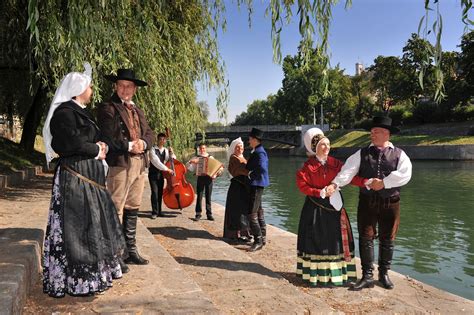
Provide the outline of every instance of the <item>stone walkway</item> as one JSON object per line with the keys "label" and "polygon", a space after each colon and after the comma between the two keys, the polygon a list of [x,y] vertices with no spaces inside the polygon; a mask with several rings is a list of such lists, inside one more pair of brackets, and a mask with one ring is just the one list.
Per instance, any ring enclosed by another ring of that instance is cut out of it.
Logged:
{"label": "stone walkway", "polygon": [[163,314],[254,314],[356,313],[474,313],[474,302],[442,291],[399,274],[391,273],[395,286],[395,290],[389,291],[377,286],[373,289],[356,292],[349,291],[345,288],[327,289],[308,288],[294,275],[296,239],[295,235],[273,227],[268,228],[269,241],[262,251],[248,254],[245,245],[231,245],[222,240],[223,207],[213,204],[216,221],[194,221],[193,207],[185,208],[182,214],[178,211],[167,211],[168,217],[155,220],[149,219],[149,189],[145,192],[138,232],[138,242],[141,253],[152,261],[148,266],[131,266],[131,271],[121,279],[114,281],[114,286],[103,294],[91,297],[69,297],[55,299],[43,294],[39,274],[39,260],[50,198],[51,175],[40,176],[20,187],[8,189],[0,193],[0,293],[0,314],[98,314]]}

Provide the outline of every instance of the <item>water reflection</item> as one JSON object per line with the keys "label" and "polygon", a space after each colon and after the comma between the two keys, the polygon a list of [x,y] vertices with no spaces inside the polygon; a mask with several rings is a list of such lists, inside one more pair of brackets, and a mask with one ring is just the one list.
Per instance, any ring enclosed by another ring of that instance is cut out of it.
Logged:
{"label": "water reflection", "polygon": [[[470,228],[474,225],[474,195],[471,190],[474,185],[474,162],[424,162],[414,161],[413,166],[413,177],[410,183],[402,189],[401,212],[401,223],[396,242],[396,248],[393,266],[394,270],[449,292],[474,300],[474,229]],[[290,157],[270,157],[269,169],[271,186],[265,190],[263,201],[267,222],[293,233],[297,232],[300,211],[305,198],[297,189],[295,183],[295,173],[305,160],[304,158]],[[356,218],[358,191],[357,187],[346,187],[343,191],[344,201],[356,236]],[[225,174],[214,183],[213,201],[224,205],[229,182],[229,174]],[[225,154],[214,154],[218,159],[225,160]]]}

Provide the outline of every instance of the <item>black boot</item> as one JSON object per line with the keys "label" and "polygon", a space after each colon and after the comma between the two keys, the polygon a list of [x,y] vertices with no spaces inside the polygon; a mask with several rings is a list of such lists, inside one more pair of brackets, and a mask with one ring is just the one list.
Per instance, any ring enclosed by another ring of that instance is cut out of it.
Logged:
{"label": "black boot", "polygon": [[250,252],[254,252],[263,248],[264,244],[263,243],[262,237],[255,237],[255,240],[253,244],[248,250]]}
{"label": "black boot", "polygon": [[262,244],[265,245],[266,245],[266,224],[265,226],[261,226],[262,240]]}
{"label": "black boot", "polygon": [[359,239],[359,248],[362,268],[363,276],[356,284],[351,287],[351,290],[359,291],[365,288],[374,288],[373,270],[374,250],[373,239]]}
{"label": "black boot", "polygon": [[379,281],[385,289],[393,289],[394,285],[390,279],[388,275],[388,270],[390,270],[393,255],[394,247],[394,242],[391,240],[381,240],[379,247]]}
{"label": "black boot", "polygon": [[252,246],[248,249],[249,252],[253,252],[262,248],[263,246],[262,230],[258,221],[256,212],[254,213],[249,215],[249,222],[252,233],[254,238],[254,242]]}
{"label": "black boot", "polygon": [[128,253],[128,258],[123,261],[127,264],[147,265],[149,261],[140,256],[137,249],[136,242],[136,231],[138,210],[127,210],[125,209],[123,217],[123,224],[124,234],[126,242]]}

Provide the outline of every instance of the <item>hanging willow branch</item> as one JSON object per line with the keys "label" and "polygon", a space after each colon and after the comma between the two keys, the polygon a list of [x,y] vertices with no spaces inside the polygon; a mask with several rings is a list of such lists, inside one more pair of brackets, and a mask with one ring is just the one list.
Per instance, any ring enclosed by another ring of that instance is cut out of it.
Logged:
{"label": "hanging willow branch", "polygon": [[[418,74],[419,83],[421,88],[424,89],[424,82],[427,72],[428,67],[433,66],[432,76],[435,89],[434,99],[437,103],[441,101],[445,98],[444,77],[442,69],[442,58],[443,54],[441,42],[443,27],[443,21],[439,6],[439,0],[425,0],[425,15],[420,20],[418,31],[418,36],[422,31],[422,38],[428,40],[429,35],[434,36],[434,45],[427,47],[425,59]],[[461,0],[462,16],[462,20],[465,25],[465,32],[468,32],[470,26],[474,25],[473,21],[469,19],[469,13],[472,8],[472,0]],[[435,18],[432,24],[430,25],[429,19],[432,12],[435,12]],[[434,4],[435,9],[431,8]]]}
{"label": "hanging willow branch", "polygon": [[28,0],[28,29],[30,41],[30,50],[27,54],[30,58],[31,70],[51,94],[65,73],[72,71],[82,71],[82,62],[89,61],[94,68],[95,102],[108,98],[111,92],[111,83],[103,79],[103,75],[115,72],[119,68],[133,67],[139,76],[149,83],[148,87],[139,89],[137,99],[155,130],[162,131],[166,125],[173,130],[175,149],[189,147],[199,126],[203,126],[202,122],[203,118],[196,102],[196,82],[202,82],[207,88],[220,87],[220,97],[217,107],[222,118],[226,116],[226,86],[225,73],[218,50],[217,37],[218,30],[225,25],[223,18],[224,6],[221,1],[180,0],[166,1],[104,0]]}

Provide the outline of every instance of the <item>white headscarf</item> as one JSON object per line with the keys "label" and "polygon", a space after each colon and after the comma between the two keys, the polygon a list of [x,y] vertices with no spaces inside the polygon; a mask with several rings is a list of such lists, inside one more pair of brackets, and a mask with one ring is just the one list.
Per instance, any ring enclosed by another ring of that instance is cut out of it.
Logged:
{"label": "white headscarf", "polygon": [[318,128],[314,127],[316,128],[311,128],[306,131],[303,138],[305,147],[308,153],[309,153],[312,155],[316,155],[316,152],[313,152],[312,149],[312,141],[313,137],[317,135],[321,135],[324,136],[324,134],[322,130]]}
{"label": "white headscarf", "polygon": [[229,160],[232,154],[234,154],[235,149],[238,144],[244,145],[242,144],[244,144],[241,138],[241,137],[234,139],[231,143],[227,152],[227,159]]}
{"label": "white headscarf", "polygon": [[75,72],[68,73],[61,81],[54,95],[43,129],[43,139],[45,147],[45,154],[48,165],[57,154],[54,151],[51,146],[52,136],[50,129],[50,122],[54,113],[54,112],[61,103],[66,102],[83,93],[91,83],[92,79],[92,66],[88,63],[84,63],[85,70],[83,73]]}

